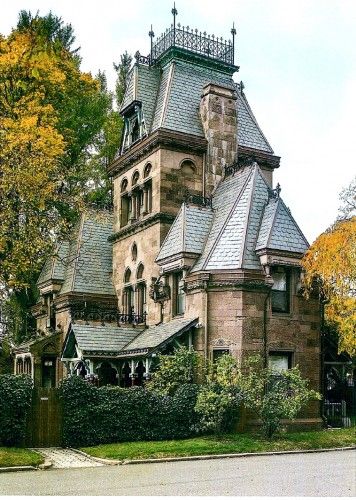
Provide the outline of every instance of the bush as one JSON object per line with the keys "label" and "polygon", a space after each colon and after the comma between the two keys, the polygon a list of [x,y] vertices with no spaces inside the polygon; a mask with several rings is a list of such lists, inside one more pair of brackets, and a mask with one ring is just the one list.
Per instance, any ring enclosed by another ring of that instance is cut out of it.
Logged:
{"label": "bush", "polygon": [[0,375],[0,444],[7,446],[12,446],[21,444],[26,435],[26,425],[27,413],[31,406],[33,382],[31,378],[27,375]]}
{"label": "bush", "polygon": [[68,446],[89,446],[102,443],[148,440],[157,440],[181,438],[193,436],[197,433],[197,415],[194,410],[199,386],[192,384],[181,385],[173,396],[157,394],[140,387],[125,389],[109,386],[97,388],[89,384],[79,377],[73,376],[61,382],[60,395],[63,402],[63,445]]}
{"label": "bush", "polygon": [[264,433],[267,438],[271,438],[280,428],[282,419],[294,419],[303,407],[312,399],[320,399],[319,393],[313,390],[308,389],[308,380],[302,378],[298,366],[277,374],[270,369],[262,367],[262,361],[260,357],[251,357],[248,361],[246,372],[241,377],[239,383],[243,393],[243,401],[246,407],[254,411],[262,421],[262,428]]}

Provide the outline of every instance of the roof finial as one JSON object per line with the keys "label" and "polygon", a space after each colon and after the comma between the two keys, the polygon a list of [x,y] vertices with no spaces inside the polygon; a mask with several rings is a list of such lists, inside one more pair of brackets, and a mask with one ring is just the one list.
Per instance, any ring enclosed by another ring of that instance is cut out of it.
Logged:
{"label": "roof finial", "polygon": [[235,39],[236,31],[235,26],[233,21],[233,26],[231,30],[232,38],[232,45],[233,59],[233,63],[234,65],[235,49]]}
{"label": "roof finial", "polygon": [[177,9],[176,8],[175,3],[174,1],[174,6],[171,11],[171,12],[173,15],[173,45],[175,45],[175,41],[176,27],[176,17],[178,13]]}
{"label": "roof finial", "polygon": [[155,35],[153,31],[152,24],[151,25],[151,29],[148,34],[151,40],[151,44],[150,57],[150,65],[152,64],[153,58],[153,39]]}

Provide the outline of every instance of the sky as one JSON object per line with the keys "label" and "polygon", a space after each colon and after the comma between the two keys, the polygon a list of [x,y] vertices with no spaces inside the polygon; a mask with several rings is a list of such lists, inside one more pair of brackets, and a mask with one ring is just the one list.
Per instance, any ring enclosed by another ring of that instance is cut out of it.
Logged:
{"label": "sky", "polygon": [[[281,165],[274,175],[274,183],[280,182],[282,190],[281,195],[310,243],[335,220],[340,203],[338,197],[341,190],[349,185],[356,172],[356,0],[177,0],[178,23],[228,39],[233,20],[237,29],[235,61],[241,68],[234,76],[235,81],[244,81],[246,95],[258,122],[276,154],[281,157]],[[156,37],[170,25],[172,18],[171,12],[173,0],[100,0],[8,0],[1,3],[0,33],[6,36],[16,24],[19,10],[24,9],[44,15],[50,11],[73,25],[76,36],[76,46],[81,46],[82,70],[96,74],[100,68],[107,75],[109,88],[114,89],[115,77],[113,62],[117,63],[125,50],[132,54],[138,50],[143,54],[149,54],[149,32],[151,23]]]}

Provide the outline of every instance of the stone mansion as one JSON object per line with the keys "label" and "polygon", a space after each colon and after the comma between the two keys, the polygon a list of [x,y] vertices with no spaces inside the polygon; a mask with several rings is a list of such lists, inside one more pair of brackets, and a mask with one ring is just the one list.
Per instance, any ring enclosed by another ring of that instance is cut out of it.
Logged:
{"label": "stone mansion", "polygon": [[[308,247],[308,243],[281,196],[281,188],[273,184],[273,172],[281,163],[259,126],[247,100],[242,83],[236,84],[232,77],[239,69],[234,60],[235,29],[229,42],[176,24],[176,12],[174,8],[174,24],[156,41],[151,30],[151,49],[148,57],[136,52],[135,62],[128,76],[126,92],[120,112],[125,121],[121,149],[108,169],[113,185],[113,211],[84,214],[70,241],[61,245],[56,256],[47,261],[38,280],[40,299],[34,310],[41,336],[16,348],[15,371],[32,373],[36,384],[51,388],[67,374],[76,373],[99,384],[142,385],[154,368],[158,353],[170,353],[178,345],[192,346],[206,357],[214,359],[227,351],[240,360],[255,352],[278,371],[297,365],[316,391],[320,386],[320,332],[318,299],[305,300],[301,292],[301,260]],[[319,408],[315,402],[302,417],[318,423]]]}

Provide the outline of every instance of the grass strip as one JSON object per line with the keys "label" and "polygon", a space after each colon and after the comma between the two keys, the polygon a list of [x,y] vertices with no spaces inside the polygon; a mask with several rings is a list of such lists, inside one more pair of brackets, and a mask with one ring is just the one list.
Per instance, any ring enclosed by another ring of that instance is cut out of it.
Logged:
{"label": "grass strip", "polygon": [[33,451],[26,449],[22,448],[4,447],[0,447],[0,467],[23,466],[37,466],[44,461],[43,457],[39,454]]}
{"label": "grass strip", "polygon": [[205,455],[258,452],[302,450],[352,446],[356,444],[355,428],[341,429],[290,433],[280,434],[272,440],[268,440],[256,433],[239,433],[216,436],[207,436],[181,440],[130,442],[106,444],[90,447],[81,448],[81,450],[93,456],[102,458],[122,460],[127,459],[137,459],[179,457],[198,455]]}

